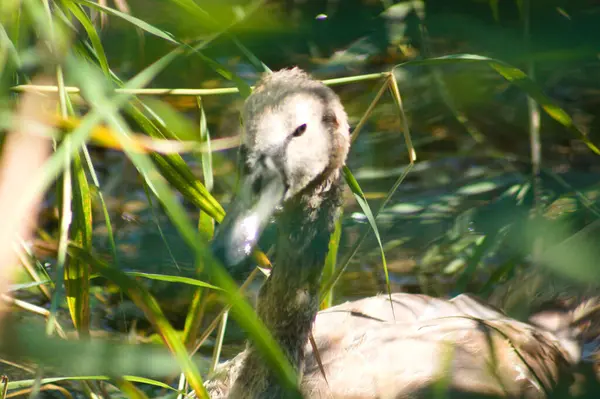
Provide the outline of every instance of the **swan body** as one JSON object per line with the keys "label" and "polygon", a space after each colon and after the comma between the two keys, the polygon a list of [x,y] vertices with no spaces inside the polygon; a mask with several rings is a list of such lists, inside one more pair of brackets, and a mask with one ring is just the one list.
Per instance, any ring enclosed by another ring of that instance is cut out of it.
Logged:
{"label": "swan body", "polygon": [[[559,330],[553,331],[512,319],[501,312],[469,295],[463,294],[449,300],[414,294],[392,293],[393,314],[388,296],[380,295],[338,305],[317,313],[312,331],[319,353],[316,357],[310,343],[305,344],[305,362],[302,375],[301,387],[305,398],[352,398],[356,399],[389,398],[435,398],[436,387],[452,397],[487,398],[528,398],[565,397],[564,392],[572,381],[570,372],[581,356],[581,347],[577,337]],[[212,398],[226,398],[246,356],[244,352],[219,367],[207,385]]]}

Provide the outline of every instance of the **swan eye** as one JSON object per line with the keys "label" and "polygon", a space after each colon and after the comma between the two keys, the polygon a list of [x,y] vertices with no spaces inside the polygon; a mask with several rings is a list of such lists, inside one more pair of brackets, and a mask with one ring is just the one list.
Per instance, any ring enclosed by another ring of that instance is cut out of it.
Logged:
{"label": "swan eye", "polygon": [[294,137],[298,137],[302,135],[303,135],[307,128],[307,124],[302,124],[295,129],[292,135]]}

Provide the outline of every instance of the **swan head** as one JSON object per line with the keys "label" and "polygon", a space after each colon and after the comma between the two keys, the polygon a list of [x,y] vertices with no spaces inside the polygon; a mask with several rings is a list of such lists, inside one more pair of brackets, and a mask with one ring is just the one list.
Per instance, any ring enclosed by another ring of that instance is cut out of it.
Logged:
{"label": "swan head", "polygon": [[216,235],[213,247],[215,253],[225,265],[235,265],[244,260],[251,252],[267,222],[278,207],[315,190],[339,174],[348,154],[350,143],[349,127],[346,114],[338,97],[334,91],[298,68],[277,71],[262,78],[244,104],[243,116],[244,134],[240,152],[244,169],[244,175],[238,193]]}

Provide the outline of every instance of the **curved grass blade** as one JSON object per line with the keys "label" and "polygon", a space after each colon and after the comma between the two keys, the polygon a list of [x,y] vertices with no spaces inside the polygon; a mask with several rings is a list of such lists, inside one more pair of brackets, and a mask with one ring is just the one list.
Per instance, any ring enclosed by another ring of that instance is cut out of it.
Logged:
{"label": "curved grass blade", "polygon": [[[93,380],[106,381],[112,379],[107,376],[100,376],[90,375],[88,376],[77,376],[55,377],[45,378],[41,380],[41,384],[48,384],[66,381],[78,381]],[[149,378],[133,376],[123,376],[122,378],[127,381],[146,384],[173,391],[177,391],[174,388],[160,381],[154,380]],[[20,380],[9,382],[8,387],[9,390],[21,389],[31,387],[35,381],[34,379],[29,379],[27,380]]]}
{"label": "curved grass blade", "polygon": [[[364,241],[370,232],[370,228],[366,228],[358,239],[357,239],[352,248],[341,262],[329,280],[322,284],[320,292],[322,296],[335,285],[345,270],[349,263],[356,254]],[[388,192],[384,200],[375,215],[375,220],[385,207],[391,198],[410,171],[414,164],[410,163]]]}
{"label": "curved grass blade", "polygon": [[128,398],[133,399],[148,399],[147,395],[140,389],[138,388],[132,383],[120,377],[117,377],[114,379],[117,386],[119,387],[120,391],[124,393]]}
{"label": "curved grass blade", "polygon": [[[385,275],[386,283],[390,304],[392,302],[391,295],[391,288],[389,280],[389,274],[386,260],[385,253],[375,218],[360,186],[347,166],[344,166],[343,173],[346,182],[354,195],[355,199],[364,213],[377,240],[380,250],[383,268]],[[392,314],[394,310],[392,306]]]}
{"label": "curved grass blade", "polygon": [[100,38],[92,22],[86,13],[82,10],[81,6],[69,0],[61,0],[61,4],[70,11],[77,20],[81,23],[89,38],[99,63],[105,75],[110,77],[110,70],[107,58]]}
{"label": "curved grass blade", "polygon": [[74,0],[78,3],[108,14],[125,20],[140,29],[146,32],[175,44],[180,45],[181,43],[175,39],[172,35],[160,29],[155,27],[148,23],[131,15],[91,1],[85,0]]}
{"label": "curved grass blade", "polygon": [[[151,153],[150,156],[153,162],[160,171],[161,175],[172,185],[185,196],[188,200],[208,214],[218,222],[223,220],[225,212],[221,205],[215,199],[201,182],[196,178],[183,159],[179,154],[163,154]],[[164,138],[164,136],[158,128],[138,109],[131,106],[128,110],[130,114],[142,127],[151,137]]]}

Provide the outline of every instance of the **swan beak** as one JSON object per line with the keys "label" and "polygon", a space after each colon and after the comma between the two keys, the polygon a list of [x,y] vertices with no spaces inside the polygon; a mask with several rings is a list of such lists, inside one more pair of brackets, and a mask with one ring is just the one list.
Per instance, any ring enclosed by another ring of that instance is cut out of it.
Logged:
{"label": "swan beak", "polygon": [[263,231],[277,207],[283,200],[286,189],[285,179],[273,160],[269,157],[262,157],[253,169],[243,180],[225,218],[217,230],[211,246],[212,253],[232,274],[236,275],[234,267],[240,264],[250,256]]}

